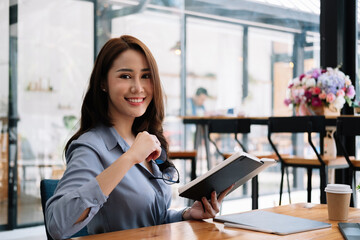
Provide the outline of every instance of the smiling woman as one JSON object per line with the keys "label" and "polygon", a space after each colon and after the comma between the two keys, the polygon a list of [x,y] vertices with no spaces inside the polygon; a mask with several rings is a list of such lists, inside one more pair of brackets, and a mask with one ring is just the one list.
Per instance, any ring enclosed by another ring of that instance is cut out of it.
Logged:
{"label": "smiling woman", "polygon": [[[116,128],[119,130],[115,124],[120,122],[122,126],[126,121],[131,127],[134,118],[142,116],[145,112],[153,97],[153,87],[150,70],[147,61],[142,53],[135,50],[130,49],[125,51],[117,58],[115,60],[107,75],[107,82],[103,84],[103,88],[109,95],[109,111],[110,117]],[[124,137],[128,137],[125,134]]]}
{"label": "smiling woman", "polygon": [[164,104],[159,75],[156,63],[148,48],[137,39],[131,36],[124,35],[110,40],[104,45],[97,58],[90,80],[89,87],[82,106],[80,128],[68,142],[65,148],[66,153],[67,167],[63,177],[60,181],[53,197],[48,200],[46,206],[46,217],[48,232],[56,239],[67,238],[86,226],[90,234],[100,233],[155,225],[191,219],[201,219],[214,217],[219,211],[219,206],[229,189],[225,190],[218,198],[213,192],[210,202],[206,198],[199,202],[195,202],[191,208],[178,211],[169,209],[171,202],[171,189],[167,183],[178,183],[178,172],[167,156],[168,145],[163,134]]}

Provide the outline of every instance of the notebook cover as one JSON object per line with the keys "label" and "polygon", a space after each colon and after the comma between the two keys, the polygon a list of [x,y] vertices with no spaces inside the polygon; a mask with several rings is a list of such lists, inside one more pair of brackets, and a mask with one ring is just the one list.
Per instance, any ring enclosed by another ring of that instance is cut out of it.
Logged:
{"label": "notebook cover", "polygon": [[331,227],[331,224],[323,222],[302,218],[281,214],[265,211],[253,211],[236,214],[225,215],[216,217],[213,220],[221,222],[226,222],[238,224],[239,229],[243,227],[240,225],[245,225],[244,229],[247,229],[277,234],[280,235],[284,235],[301,232],[319,229]]}
{"label": "notebook cover", "polygon": [[262,170],[264,165],[269,166],[277,161],[270,159],[266,159],[266,164],[261,160],[246,153],[242,152],[237,152],[230,157],[213,168],[203,175],[194,180],[187,184],[179,188],[179,196],[195,200],[201,200],[202,197],[211,198],[211,192],[216,191],[218,195],[227,188],[233,184],[235,184],[233,190],[240,186],[248,180],[255,176]]}

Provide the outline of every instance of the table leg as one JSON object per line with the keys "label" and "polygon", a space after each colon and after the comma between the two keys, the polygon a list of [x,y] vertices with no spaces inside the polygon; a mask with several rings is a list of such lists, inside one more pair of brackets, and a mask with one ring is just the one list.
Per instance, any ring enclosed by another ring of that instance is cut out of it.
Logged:
{"label": "table leg", "polygon": [[205,125],[201,124],[197,124],[196,126],[195,137],[194,145],[194,149],[199,150],[200,147],[202,143],[202,140],[204,140],[205,148],[205,157],[207,161],[207,166],[209,171],[212,167],[210,155],[209,145],[208,132],[208,126],[206,123]]}
{"label": "table leg", "polygon": [[259,206],[258,205],[259,192],[258,185],[258,176],[256,176],[252,178],[252,209],[255,210],[253,209],[258,209]]}
{"label": "table leg", "polygon": [[201,131],[202,127],[199,123],[198,125],[197,123],[195,133],[194,145],[194,149],[197,150],[198,150],[198,148],[201,144]]}
{"label": "table leg", "polygon": [[206,156],[208,168],[209,171],[212,168],[211,157],[210,157],[209,142],[208,136],[209,132],[209,127],[206,123],[206,125],[203,125],[203,130],[204,134],[203,134],[205,146]]}
{"label": "table leg", "polygon": [[23,165],[22,167],[23,175],[22,184],[21,188],[22,186],[22,190],[25,194],[26,190],[26,178],[25,180],[26,176],[26,166]]}
{"label": "table leg", "polygon": [[322,166],[320,169],[320,203],[322,204],[326,204],[326,195],[325,190],[327,183],[327,172],[328,168],[326,166]]}
{"label": "table leg", "polygon": [[197,157],[191,159],[191,181],[195,179],[196,179],[196,164],[197,166],[196,162],[196,158]]}
{"label": "table leg", "polygon": [[307,178],[308,178],[307,182],[308,180],[307,185],[307,202],[310,203],[311,203],[311,199],[312,187],[312,168],[308,167],[307,170]]}

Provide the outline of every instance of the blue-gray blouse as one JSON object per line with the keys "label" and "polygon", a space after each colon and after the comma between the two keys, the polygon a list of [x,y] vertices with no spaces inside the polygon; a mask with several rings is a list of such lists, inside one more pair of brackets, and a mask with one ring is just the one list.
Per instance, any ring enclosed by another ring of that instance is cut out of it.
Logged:
{"label": "blue-gray blouse", "polygon": [[[69,237],[87,225],[89,234],[94,234],[168,223],[182,220],[182,211],[170,210],[171,198],[171,188],[161,179],[152,179],[152,177],[160,177],[161,173],[156,163],[152,161],[153,174],[146,169],[142,164],[136,164],[130,169],[108,197],[103,194],[95,177],[109,166],[125,152],[129,149],[129,146],[113,127],[99,126],[82,135],[71,143],[66,153],[67,168],[55,192],[54,196],[49,199],[46,205],[46,217],[48,230],[55,240]],[[77,224],[73,225],[86,208],[90,208],[89,214],[85,220]],[[166,154],[162,154],[163,159]]]}

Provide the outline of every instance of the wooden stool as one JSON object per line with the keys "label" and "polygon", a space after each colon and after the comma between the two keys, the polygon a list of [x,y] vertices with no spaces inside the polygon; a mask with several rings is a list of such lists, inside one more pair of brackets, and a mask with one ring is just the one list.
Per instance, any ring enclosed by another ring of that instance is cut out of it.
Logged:
{"label": "wooden stool", "polygon": [[195,150],[193,151],[169,151],[168,154],[169,159],[173,159],[171,160],[178,159],[191,160],[191,180],[194,180],[196,177],[196,161],[197,151]]}

